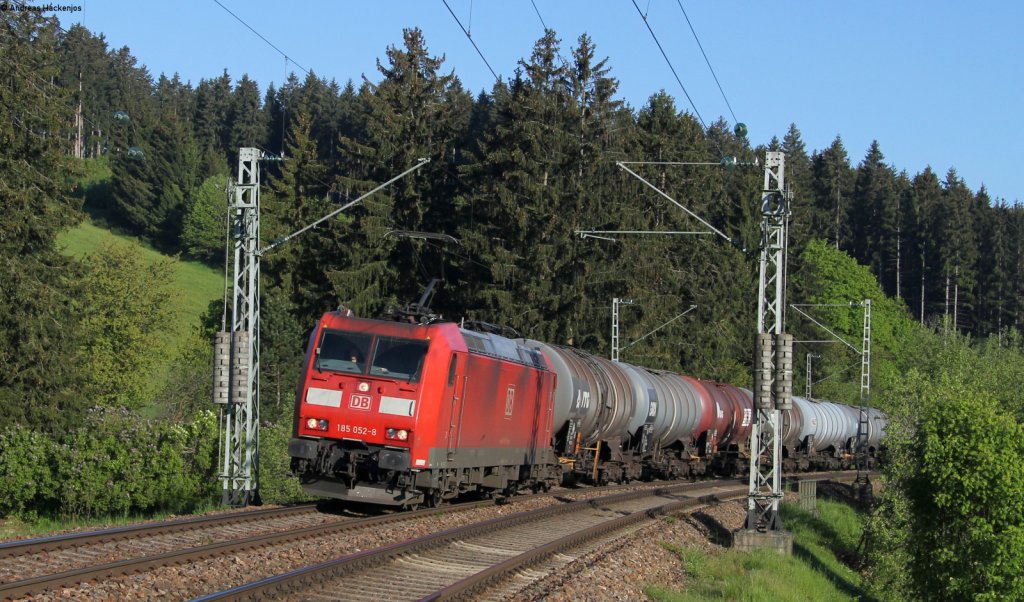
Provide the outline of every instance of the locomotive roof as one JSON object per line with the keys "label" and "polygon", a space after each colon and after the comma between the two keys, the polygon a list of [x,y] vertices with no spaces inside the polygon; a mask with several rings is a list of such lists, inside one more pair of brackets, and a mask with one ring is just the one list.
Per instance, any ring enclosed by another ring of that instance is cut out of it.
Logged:
{"label": "locomotive roof", "polygon": [[459,328],[459,332],[463,335],[468,351],[499,358],[544,370],[549,369],[539,351],[529,348],[514,341],[495,334],[480,332]]}

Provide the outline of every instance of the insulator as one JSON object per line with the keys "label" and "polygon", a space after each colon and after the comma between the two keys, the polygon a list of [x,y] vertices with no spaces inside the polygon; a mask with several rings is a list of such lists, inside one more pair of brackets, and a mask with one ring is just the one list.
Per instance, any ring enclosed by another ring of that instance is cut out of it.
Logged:
{"label": "insulator", "polygon": [[739,121],[734,127],[734,132],[737,137],[742,138],[746,137],[748,130],[747,125]]}
{"label": "insulator", "polygon": [[773,409],[772,390],[772,368],[773,362],[772,335],[765,333],[757,333],[755,341],[754,368],[754,389],[753,393],[755,409],[768,410]]}
{"label": "insulator", "polygon": [[230,350],[230,334],[226,332],[219,332],[215,335],[214,354],[214,367],[213,402],[216,404],[227,404],[229,400],[229,395],[230,363],[231,359]]}
{"label": "insulator", "polygon": [[232,387],[231,398],[232,403],[245,404],[248,398],[249,388],[249,359],[250,355],[249,334],[244,331],[234,331],[232,335],[232,347],[234,352],[232,357],[231,380]]}
{"label": "insulator", "polygon": [[789,334],[778,334],[775,340],[775,375],[774,388],[776,407],[780,410],[788,410],[792,408],[793,400],[793,336]]}

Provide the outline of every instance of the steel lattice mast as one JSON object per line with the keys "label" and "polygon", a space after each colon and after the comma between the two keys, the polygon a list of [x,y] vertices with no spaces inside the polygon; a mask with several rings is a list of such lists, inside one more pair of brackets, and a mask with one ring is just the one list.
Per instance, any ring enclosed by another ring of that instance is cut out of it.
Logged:
{"label": "steel lattice mast", "polygon": [[784,334],[787,230],[790,211],[784,176],[784,152],[767,152],[766,156],[761,213],[762,217],[758,296],[758,317],[754,364],[754,410],[756,415],[752,427],[750,443],[750,470],[746,530],[775,531],[782,528],[778,507],[781,496],[781,433],[780,410],[790,409],[792,402],[792,336]]}
{"label": "steel lattice mast", "polygon": [[259,282],[260,206],[260,162],[263,152],[254,148],[241,148],[239,152],[237,181],[233,185],[229,214],[233,236],[233,264],[231,322],[230,331],[218,333],[215,348],[215,402],[225,404],[222,414],[222,503],[237,506],[259,503],[259,326],[260,304]]}

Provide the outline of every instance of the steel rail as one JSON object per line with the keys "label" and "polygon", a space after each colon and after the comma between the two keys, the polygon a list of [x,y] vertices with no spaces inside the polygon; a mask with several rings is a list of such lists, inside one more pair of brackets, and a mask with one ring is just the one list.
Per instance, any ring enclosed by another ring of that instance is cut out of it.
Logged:
{"label": "steel rail", "polygon": [[598,498],[573,502],[559,506],[552,506],[449,529],[414,539],[352,554],[319,564],[274,576],[195,599],[200,602],[227,600],[260,600],[282,595],[325,580],[360,570],[374,567],[393,559],[439,547],[449,543],[478,536],[540,520],[587,509],[659,495],[670,495],[704,487],[721,487],[721,482],[707,481],[664,487],[659,487]]}
{"label": "steel rail", "polygon": [[431,602],[464,599],[518,571],[538,563],[555,554],[584,545],[589,542],[647,519],[652,519],[677,512],[684,509],[693,509],[745,497],[748,489],[742,485],[735,485],[728,489],[729,493],[720,496],[715,494],[671,502],[655,508],[631,513],[572,534],[504,561],[421,599],[420,602]]}
{"label": "steel rail", "polygon": [[126,526],[87,532],[11,541],[0,544],[0,559],[4,558],[65,549],[91,544],[138,538],[144,536],[156,536],[174,532],[195,530],[211,526],[218,526],[262,520],[273,517],[316,512],[316,504],[304,504],[285,508],[262,509],[221,515],[205,516]]}
{"label": "steel rail", "polygon": [[221,556],[250,549],[270,546],[291,541],[317,537],[438,514],[493,505],[493,500],[439,507],[389,515],[345,520],[293,530],[235,539],[138,558],[129,559],[6,583],[0,583],[0,600],[35,594],[56,588],[72,586],[84,582],[121,575],[127,575],[160,567],[174,565],[210,557]]}
{"label": "steel rail", "polygon": [[[670,502],[654,508],[629,514],[564,537],[509,559],[455,583],[428,596],[421,598],[419,602],[434,602],[467,599],[519,571],[536,564],[556,554],[572,549],[642,521],[720,503],[744,498],[748,492],[746,486],[738,485],[728,487],[726,492]],[[837,480],[841,478],[855,476],[844,472],[840,473],[819,474],[815,477],[810,473],[806,476],[823,480]],[[791,482],[800,481],[801,477],[791,477]]]}
{"label": "steel rail", "polygon": [[[273,599],[362,570],[373,568],[389,561],[443,546],[450,543],[589,508],[596,508],[645,497],[680,494],[688,490],[723,487],[722,481],[702,481],[680,485],[654,488],[574,502],[560,506],[548,507],[453,528],[414,539],[359,552],[197,598],[194,602],[253,600]],[[724,499],[720,494],[679,500],[651,509],[634,512],[588,528],[559,540],[564,547],[580,540],[581,533],[599,534],[642,520],[653,513],[677,511],[690,505],[701,505]],[[803,473],[800,478],[835,479],[855,476],[847,471],[825,473]],[[736,498],[741,498],[747,494],[746,485],[729,478],[727,498],[732,499],[734,489]],[[539,559],[550,555],[549,546],[556,546],[557,542],[552,542],[520,555],[524,561],[534,555]],[[483,581],[474,581],[482,573],[478,573],[449,587],[465,587],[467,591],[476,591]],[[488,574],[485,580],[490,581],[501,572],[496,566],[512,567],[513,562],[509,560],[484,570]],[[422,600],[447,599],[439,596],[446,595],[443,588]]]}

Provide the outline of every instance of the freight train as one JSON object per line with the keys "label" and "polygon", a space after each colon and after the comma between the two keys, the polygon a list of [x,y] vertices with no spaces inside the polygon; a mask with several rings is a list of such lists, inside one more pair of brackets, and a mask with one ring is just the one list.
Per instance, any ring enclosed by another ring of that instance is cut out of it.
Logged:
{"label": "freight train", "polygon": [[[295,404],[293,436],[288,445],[292,471],[308,494],[389,506],[435,505],[467,493],[508,495],[525,490],[542,491],[571,479],[601,484],[639,479],[694,477],[707,474],[735,474],[749,470],[749,441],[754,415],[751,391],[730,385],[608,360],[572,348],[466,328],[452,322],[416,323],[358,318],[345,309],[324,314],[310,336]],[[781,413],[784,470],[836,469],[852,466],[859,408],[796,397],[792,410]],[[881,412],[870,410],[868,440],[870,463],[876,458],[887,419]]]}

